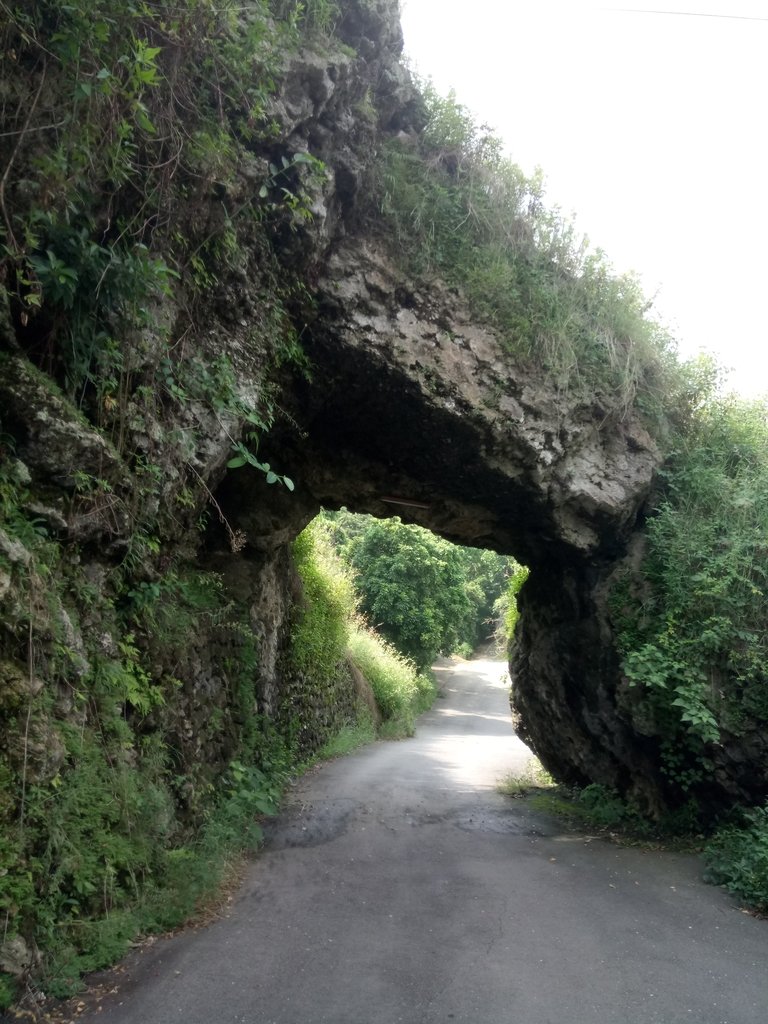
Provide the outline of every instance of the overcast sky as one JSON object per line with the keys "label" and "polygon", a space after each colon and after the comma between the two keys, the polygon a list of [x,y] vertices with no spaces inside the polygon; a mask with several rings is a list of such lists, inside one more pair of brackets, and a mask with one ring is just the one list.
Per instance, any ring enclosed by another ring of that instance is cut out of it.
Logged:
{"label": "overcast sky", "polygon": [[[431,77],[441,93],[454,88],[460,101],[498,130],[514,159],[528,172],[541,165],[546,175],[548,202],[576,215],[577,224],[593,243],[606,251],[618,270],[637,270],[662,319],[674,329],[684,355],[706,348],[734,370],[729,384],[746,394],[768,393],[768,142],[765,117],[768,98],[768,3],[764,0],[638,0],[558,3],[553,0],[402,0],[406,50],[417,70]],[[726,14],[731,18],[654,13],[650,10]]]}

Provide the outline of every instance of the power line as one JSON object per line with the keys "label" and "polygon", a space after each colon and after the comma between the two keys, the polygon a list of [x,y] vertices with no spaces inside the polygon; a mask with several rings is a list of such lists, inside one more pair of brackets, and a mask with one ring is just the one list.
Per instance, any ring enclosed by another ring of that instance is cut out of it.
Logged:
{"label": "power line", "polygon": [[733,15],[714,13],[682,11],[657,10],[639,9],[612,8],[599,8],[599,10],[607,12],[632,13],[661,15],[684,16],[725,19],[730,20],[740,20],[764,22],[768,22],[768,18],[742,15]]}

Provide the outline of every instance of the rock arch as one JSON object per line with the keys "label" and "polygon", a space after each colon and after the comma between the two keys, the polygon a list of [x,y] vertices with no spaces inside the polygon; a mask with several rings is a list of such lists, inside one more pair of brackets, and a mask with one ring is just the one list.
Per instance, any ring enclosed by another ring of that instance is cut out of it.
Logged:
{"label": "rock arch", "polygon": [[[598,781],[632,795],[652,814],[664,803],[655,740],[639,737],[622,705],[622,682],[607,602],[608,583],[626,559],[634,559],[642,544],[639,525],[661,456],[639,418],[610,395],[577,396],[537,369],[512,360],[493,332],[477,323],[460,295],[438,280],[413,282],[402,270],[364,195],[372,155],[393,135],[413,143],[422,127],[422,103],[400,61],[402,38],[397,0],[345,0],[336,33],[363,59],[353,62],[338,54],[299,54],[288,62],[273,113],[287,151],[308,150],[323,160],[329,174],[314,200],[314,221],[279,239],[280,262],[311,284],[312,310],[301,309],[295,321],[312,367],[310,382],[299,373],[286,376],[280,400],[283,413],[262,445],[274,467],[297,480],[294,495],[266,485],[260,476],[242,469],[224,479],[216,495],[230,520],[246,533],[260,573],[275,574],[285,563],[285,545],[322,505],[387,516],[394,512],[453,541],[513,554],[533,571],[521,597],[521,619],[513,664],[515,703],[525,734],[550,768],[573,782]],[[268,656],[262,667],[264,693],[276,692],[275,655],[281,615],[269,611],[271,625],[259,624]],[[256,606],[264,605],[256,585]]]}
{"label": "rock arch", "polygon": [[318,285],[316,313],[303,338],[311,363],[311,380],[298,374],[286,381],[281,397],[284,413],[265,442],[271,464],[296,479],[296,493],[266,485],[258,473],[230,472],[216,495],[231,522],[247,536],[266,573],[294,535],[321,507],[341,507],[382,517],[396,513],[455,542],[513,554],[533,569],[521,599],[522,615],[513,663],[514,701],[525,734],[548,767],[574,782],[598,781],[632,795],[651,811],[660,809],[656,760],[620,709],[621,678],[606,601],[607,583],[629,550],[659,462],[657,448],[639,421],[595,400],[585,402],[559,391],[552,381],[510,359],[492,332],[475,324],[459,296],[437,282],[415,289],[380,248],[362,240],[339,245],[328,260]]}
{"label": "rock arch", "polygon": [[[278,653],[285,638],[292,594],[289,542],[323,504],[386,516],[394,511],[454,541],[514,554],[534,570],[522,598],[522,622],[514,662],[516,701],[526,733],[547,764],[574,782],[596,780],[635,794],[648,809],[658,810],[661,787],[653,754],[622,709],[622,685],[606,601],[609,578],[630,554],[660,456],[641,422],[609,395],[578,397],[537,368],[513,361],[493,332],[475,322],[461,296],[436,279],[415,282],[406,276],[364,196],[374,153],[393,136],[418,146],[420,100],[399,60],[402,42],[397,0],[344,0],[337,30],[344,47],[329,40],[281,54],[267,137],[242,153],[227,187],[190,201],[178,222],[207,222],[216,233],[228,208],[254,214],[236,219],[236,254],[212,263],[211,284],[191,303],[188,279],[157,300],[149,326],[121,339],[127,369],[122,407],[93,409],[88,423],[25,358],[47,349],[45,322],[38,329],[12,296],[0,310],[0,346],[12,354],[0,367],[3,430],[10,430],[40,500],[34,506],[64,547],[75,546],[97,580],[130,550],[136,508],[141,506],[182,563],[197,559],[196,516],[212,491],[230,526],[242,530],[249,542],[241,557],[227,554],[212,532],[205,558],[223,569],[234,597],[250,608],[250,623],[259,641],[259,696],[267,709],[279,699]],[[233,441],[263,395],[273,331],[281,328],[290,290],[313,299],[290,311],[311,365],[311,381],[298,370],[283,369],[277,421],[259,450],[277,470],[296,479],[296,493],[272,486],[248,467],[226,472]],[[250,208],[272,174],[271,160],[307,152],[323,162],[324,173],[302,183],[306,217],[295,218],[289,204]],[[235,382],[224,410],[197,386],[163,395],[158,366],[187,358],[206,370],[222,358]],[[200,656],[201,693],[219,685],[215,652]],[[99,484],[86,503],[76,494],[78,473]],[[152,462],[154,487],[143,487],[137,470]],[[120,444],[110,444],[95,423],[106,424]],[[188,482],[193,485],[184,505],[176,503]]]}

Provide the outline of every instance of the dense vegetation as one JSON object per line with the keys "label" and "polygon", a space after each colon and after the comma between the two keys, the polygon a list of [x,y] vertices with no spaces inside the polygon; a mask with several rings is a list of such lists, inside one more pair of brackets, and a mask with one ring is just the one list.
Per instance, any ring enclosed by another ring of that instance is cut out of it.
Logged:
{"label": "dense vegetation", "polygon": [[[334,709],[332,729],[326,730],[332,743],[336,732],[348,729],[358,730],[361,738],[371,737],[378,732],[390,739],[413,734],[415,717],[431,705],[435,693],[433,680],[416,663],[394,647],[361,616],[361,598],[357,588],[359,579],[339,555],[333,544],[327,520],[318,516],[294,542],[294,555],[302,579],[305,604],[297,618],[292,634],[292,661],[301,673],[294,694],[286,709],[295,724],[292,730],[301,745],[301,731],[316,736],[323,731],[313,719],[312,708],[313,702],[327,714],[330,707]],[[348,687],[348,674],[342,666],[349,661],[363,674],[357,679],[364,692],[356,692],[346,720],[337,717],[340,697]],[[323,691],[321,699],[317,700],[318,691]]]}
{"label": "dense vegetation", "polygon": [[[58,470],[69,473],[66,442],[99,430],[98,459],[78,465],[65,481],[66,506],[56,514],[17,457],[18,415],[2,405],[0,436],[0,1010],[23,985],[57,995],[73,991],[81,973],[116,959],[139,931],[166,929],[188,918],[215,889],[241,851],[259,842],[259,817],[274,810],[289,769],[309,753],[288,705],[270,722],[255,699],[256,643],[244,610],[225,593],[221,577],[187,557],[201,542],[211,512],[221,519],[233,552],[243,547],[207,488],[197,446],[215,424],[231,440],[231,468],[248,463],[278,486],[292,484],[257,457],[258,441],[272,418],[268,375],[282,360],[300,357],[285,305],[298,281],[278,270],[270,238],[279,225],[307,219],[306,194],[323,170],[307,153],[257,154],[274,136],[265,108],[283,55],[326,24],[335,7],[326,0],[241,4],[187,0],[183,3],[45,2],[1,5],[0,260],[0,377],[5,386],[25,387],[41,416],[60,417],[64,440]],[[214,342],[208,352],[187,343],[200,305],[225,271],[250,265],[261,291],[248,336],[263,371],[255,387],[243,389],[239,370]],[[179,709],[195,705],[195,681],[211,669],[224,687],[193,725]],[[301,637],[285,653],[285,676],[301,676]],[[345,724],[331,716],[316,722],[312,748]],[[162,307],[173,291],[181,311],[172,323]],[[213,758],[200,758],[189,745],[190,728]],[[80,524],[76,539],[67,541],[65,519]],[[96,550],[104,561],[86,566]]]}
{"label": "dense vegetation", "polygon": [[768,407],[762,402],[751,403],[715,396],[706,402],[685,432],[678,435],[663,472],[657,505],[647,527],[647,552],[642,569],[642,587],[616,588],[615,605],[625,669],[650,730],[662,737],[663,768],[676,784],[695,793],[713,768],[706,751],[748,728],[761,728],[768,719],[768,565],[765,560],[768,529]]}
{"label": "dense vegetation", "polygon": [[[614,583],[611,600],[625,683],[620,699],[638,732],[656,743],[672,809],[660,821],[648,822],[635,807],[601,785],[590,785],[578,794],[576,803],[560,804],[567,816],[585,816],[593,824],[643,835],[684,834],[709,837],[703,849],[708,881],[723,885],[745,902],[762,912],[768,911],[768,806],[747,807],[765,772],[768,699],[768,401],[743,401],[714,387],[692,416],[674,431],[645,532],[643,558],[635,569],[627,569]],[[716,798],[717,758],[746,742],[753,758],[741,760],[741,792],[729,807]],[[556,798],[546,806],[559,810]]]}
{"label": "dense vegetation", "polygon": [[[274,164],[256,151],[267,150],[276,130],[266,111],[283,54],[299,47],[304,32],[326,25],[335,7],[326,0],[256,0],[245,8],[231,0],[213,6],[205,0],[154,4],[101,0],[75,3],[47,0],[36,5],[3,6],[0,48],[5,60],[0,143],[0,270],[5,286],[3,299],[27,355],[55,379],[122,454],[139,457],[125,447],[138,419],[148,422],[162,414],[163,405],[202,402],[232,424],[237,457],[256,465],[256,436],[270,424],[271,406],[264,392],[257,403],[238,393],[235,367],[225,354],[186,351],[182,340],[193,326],[199,302],[225,272],[257,260],[263,291],[249,334],[277,362],[297,354],[294,329],[284,307],[298,281],[279,270],[268,240],[271,231],[309,218],[307,191],[324,176],[322,165],[309,154],[280,152]],[[184,295],[182,319],[165,323],[161,300],[172,293]],[[250,423],[251,444],[240,442],[238,419]]]}
{"label": "dense vegetation", "polygon": [[342,511],[328,516],[334,541],[341,556],[353,569],[363,612],[384,636],[402,653],[423,667],[433,663],[438,654],[462,653],[468,655],[479,643],[489,640],[496,630],[496,603],[505,592],[508,578],[515,566],[514,561],[489,551],[456,546],[417,526],[403,524],[397,517],[381,521],[368,516],[358,516]]}
{"label": "dense vegetation", "polygon": [[[508,570],[489,553],[464,552],[402,523],[334,523],[335,541],[357,576],[362,607],[399,651],[379,641],[359,619],[351,579],[332,557],[317,525],[299,539],[294,553],[306,597],[296,605],[283,665],[288,695],[271,722],[261,712],[255,694],[256,645],[245,612],[227,596],[218,575],[170,553],[175,541],[194,551],[215,501],[201,477],[195,442],[206,417],[229,434],[231,470],[249,464],[277,486],[293,483],[258,458],[258,444],[274,412],[273,370],[283,361],[302,359],[288,307],[309,300],[302,280],[279,267],[271,240],[312,220],[311,198],[325,170],[308,152],[272,152],[274,129],[267,112],[285,53],[334,21],[330,0],[166,3],[46,0],[36,4],[1,5],[0,50],[4,60],[0,146],[0,335],[45,399],[66,410],[73,428],[94,426],[104,440],[104,469],[81,468],[70,484],[70,506],[89,528],[82,547],[110,549],[97,575],[84,571],[77,544],[64,545],[40,508],[7,421],[0,427],[0,626],[0,918],[6,968],[0,972],[0,1008],[12,998],[12,942],[24,940],[22,977],[54,994],[70,992],[80,972],[114,960],[138,931],[171,927],[195,911],[243,850],[259,842],[258,817],[274,809],[287,774],[326,741],[374,735],[374,706],[384,734],[407,734],[432,688],[404,654],[420,665],[482,639]],[[657,749],[677,802],[706,808],[715,750],[746,731],[764,759],[768,708],[766,669],[766,554],[768,483],[766,407],[721,399],[694,368],[682,368],[633,279],[613,277],[603,255],[588,250],[565,219],[543,205],[541,180],[525,178],[504,156],[500,143],[455,102],[423,87],[423,136],[386,143],[372,172],[377,225],[421,280],[437,274],[466,291],[477,317],[496,325],[507,349],[584,398],[618,392],[620,412],[639,405],[669,453],[648,523],[646,553],[638,571],[617,582],[612,602],[626,678],[626,712]],[[244,341],[260,352],[259,394],[242,391],[240,370],[213,339],[208,351],[186,346],[201,303],[232,270],[261,282]],[[768,904],[767,813],[756,808],[727,821],[709,850],[712,877],[763,908]],[[172,710],[177,696],[191,691],[202,654],[189,640],[198,635],[215,645],[227,698],[191,725],[218,754],[218,767],[194,758]],[[375,705],[352,686],[351,661],[371,684]],[[182,307],[176,323],[165,323],[161,306],[173,292]],[[171,410],[184,420],[184,430],[163,433]],[[517,568],[509,577],[512,596],[525,577]],[[233,551],[244,541],[223,522]],[[131,475],[111,471],[120,459]]]}
{"label": "dense vegetation", "polygon": [[[0,836],[0,910],[7,939],[3,961],[12,967],[13,935],[32,936],[44,959],[35,965],[35,977],[49,995],[65,995],[76,990],[82,973],[113,962],[138,933],[172,928],[202,909],[245,850],[256,848],[262,835],[261,818],[275,812],[285,782],[308,758],[333,754],[376,736],[373,708],[382,735],[396,737],[412,733],[414,717],[434,699],[434,684],[360,620],[350,574],[334,554],[318,522],[296,539],[295,556],[305,595],[295,615],[283,672],[293,680],[274,724],[258,713],[254,703],[252,638],[213,573],[167,574],[160,581],[138,587],[126,614],[134,632],[128,633],[108,595],[97,598],[102,624],[111,620],[122,640],[112,653],[78,652],[61,643],[63,666],[39,665],[49,673],[72,672],[73,658],[92,659],[67,699],[79,708],[79,725],[65,721],[52,689],[30,698],[22,679],[11,678],[11,662],[0,662],[4,674],[0,709],[12,734],[18,716],[23,716],[31,743],[52,743],[53,771],[33,776],[13,750],[4,750],[0,765],[2,832]],[[157,677],[151,663],[160,656],[186,679],[184,655],[193,634],[206,629],[209,643],[219,634],[230,654],[221,667],[229,677],[230,704],[205,708],[203,730],[221,744],[224,766],[194,764],[173,749],[174,729],[164,712],[169,692],[188,683],[169,676]],[[0,495],[6,501],[4,527],[15,528],[35,557],[31,586],[81,587],[85,584],[57,561],[56,547],[42,536],[32,536],[14,511],[18,498],[5,480]],[[6,1006],[17,990],[12,974],[0,972],[0,1007]],[[371,688],[369,700],[351,682],[349,660],[360,666]],[[42,732],[48,706],[57,719],[56,731]],[[21,791],[19,814],[12,795]]]}
{"label": "dense vegetation", "polygon": [[[681,821],[695,828],[711,818],[716,758],[743,743],[752,754],[740,767],[744,795],[765,790],[766,733],[768,726],[768,465],[768,403],[714,395],[710,396],[674,439],[661,480],[655,510],[647,524],[647,550],[639,571],[618,582],[613,594],[614,614],[628,687],[624,698],[638,729],[658,742],[662,768],[678,804],[685,806]],[[707,851],[711,878],[765,911],[768,905],[768,831],[765,808],[741,811],[737,793],[732,809],[716,804],[715,821],[723,822]]]}
{"label": "dense vegetation", "polygon": [[[291,756],[285,741],[255,710],[253,696],[253,642],[240,615],[223,593],[220,579],[213,573],[170,571],[163,577],[136,583],[126,603],[118,587],[120,573],[100,589],[66,560],[40,524],[30,524],[19,512],[23,497],[5,475],[0,480],[5,540],[0,571],[21,604],[4,605],[1,714],[4,732],[0,761],[0,913],[5,941],[0,986],[0,1007],[8,1004],[19,977],[57,996],[71,992],[81,973],[112,962],[139,931],[163,930],[186,920],[216,888],[239,853],[259,842],[259,816],[275,810]],[[209,706],[198,739],[220,749],[223,764],[202,763],[184,754],[172,709],[177,693],[191,692],[195,656],[189,638],[201,634],[212,644],[217,636],[231,653],[220,669],[228,679],[229,703]],[[26,636],[33,647],[26,677],[10,658],[13,638]],[[101,643],[86,627],[90,617],[100,625]],[[9,551],[23,552],[26,562],[8,562]]]}

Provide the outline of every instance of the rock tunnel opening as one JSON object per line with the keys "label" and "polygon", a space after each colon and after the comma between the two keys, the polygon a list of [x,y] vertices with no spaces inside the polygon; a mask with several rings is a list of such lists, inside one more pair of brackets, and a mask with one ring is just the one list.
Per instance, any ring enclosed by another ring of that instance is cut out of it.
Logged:
{"label": "rock tunnel opening", "polygon": [[[597,781],[632,796],[651,812],[659,810],[662,789],[653,742],[636,734],[621,705],[621,677],[607,597],[611,580],[631,553],[633,539],[659,456],[639,421],[599,418],[592,405],[561,395],[556,383],[512,364],[491,333],[476,328],[448,296],[454,327],[449,333],[435,326],[447,316],[435,307],[435,296],[415,296],[406,311],[397,303],[398,275],[380,256],[357,252],[320,289],[320,316],[303,340],[311,365],[310,379],[297,372],[286,377],[274,426],[261,442],[260,456],[295,482],[295,491],[266,483],[263,475],[246,468],[228,471],[214,495],[228,523],[248,539],[244,557],[252,562],[254,579],[286,567],[290,543],[321,508],[344,509],[384,519],[395,515],[454,543],[511,555],[531,568],[531,578],[521,594],[519,628],[512,663],[523,736],[553,774],[576,784]],[[221,551],[224,546],[215,526],[209,545]]]}
{"label": "rock tunnel opening", "polygon": [[385,501],[394,509],[391,517],[384,520],[342,509],[335,512],[325,510],[310,524],[350,576],[362,615],[394,646],[421,667],[430,667],[438,656],[460,655],[467,658],[481,649],[503,659],[507,652],[507,632],[516,620],[516,594],[529,572],[512,558],[481,548],[454,544],[421,527],[405,523],[397,512],[408,510],[405,500],[386,496]]}

